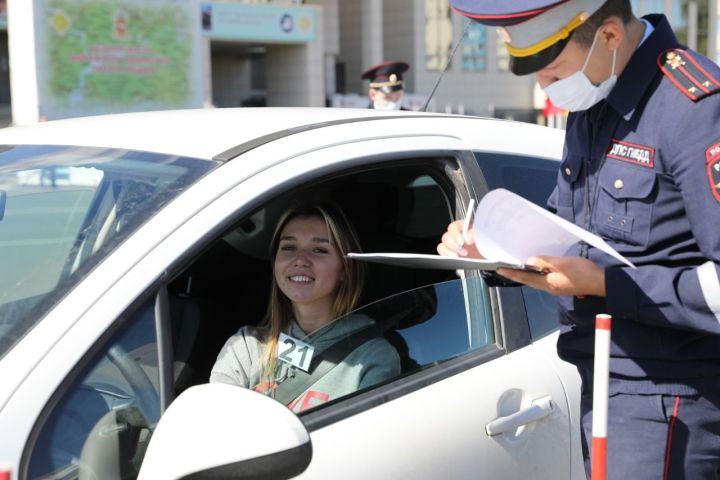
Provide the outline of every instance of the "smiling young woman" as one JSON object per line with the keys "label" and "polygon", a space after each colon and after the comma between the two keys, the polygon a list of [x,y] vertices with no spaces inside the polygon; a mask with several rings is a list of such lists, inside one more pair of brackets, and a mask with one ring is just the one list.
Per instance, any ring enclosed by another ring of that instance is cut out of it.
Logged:
{"label": "smiling young woman", "polygon": [[355,230],[340,209],[330,203],[291,209],[283,214],[277,224],[271,245],[271,260],[273,272],[269,306],[262,323],[257,327],[246,326],[228,340],[219,355],[210,377],[211,382],[223,382],[250,388],[275,397],[278,386],[283,385],[283,391],[297,391],[287,385],[307,385],[285,399],[291,409],[298,412],[400,374],[399,356],[392,346],[380,335],[369,335],[354,348],[349,348],[341,354],[342,360],[322,375],[315,373],[311,358],[319,356],[359,333],[370,330],[375,321],[364,315],[350,313],[358,304],[363,288],[365,272],[364,263],[350,261],[344,256],[349,252],[361,251]]}

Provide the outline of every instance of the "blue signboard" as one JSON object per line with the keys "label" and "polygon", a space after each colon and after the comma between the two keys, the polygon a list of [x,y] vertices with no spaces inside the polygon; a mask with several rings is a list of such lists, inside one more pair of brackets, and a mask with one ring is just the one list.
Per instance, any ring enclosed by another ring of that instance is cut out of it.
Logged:
{"label": "blue signboard", "polygon": [[306,43],[316,40],[317,18],[316,11],[309,7],[302,7],[267,5],[254,5],[212,2],[203,2],[201,6],[202,30],[204,36],[212,39],[244,41],[259,41],[273,43]]}

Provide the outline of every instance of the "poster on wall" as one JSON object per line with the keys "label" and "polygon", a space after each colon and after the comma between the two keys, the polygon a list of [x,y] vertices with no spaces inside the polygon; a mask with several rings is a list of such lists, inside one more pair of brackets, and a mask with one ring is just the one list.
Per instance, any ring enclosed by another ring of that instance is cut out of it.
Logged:
{"label": "poster on wall", "polygon": [[35,20],[38,73],[39,112],[42,119],[54,119],[107,113],[201,107],[203,102],[203,75],[200,32],[197,26],[201,20],[196,2],[185,0],[35,0]]}

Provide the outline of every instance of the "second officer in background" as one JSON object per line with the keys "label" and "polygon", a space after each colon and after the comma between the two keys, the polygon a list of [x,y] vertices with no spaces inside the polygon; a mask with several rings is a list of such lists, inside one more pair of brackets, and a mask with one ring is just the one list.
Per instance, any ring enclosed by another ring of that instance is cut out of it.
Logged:
{"label": "second officer in background", "polygon": [[371,102],[369,108],[373,108],[379,110],[406,110],[401,106],[404,89],[403,73],[409,69],[409,64],[401,61],[387,61],[367,69],[362,75],[362,79],[369,80],[369,85],[368,96]]}

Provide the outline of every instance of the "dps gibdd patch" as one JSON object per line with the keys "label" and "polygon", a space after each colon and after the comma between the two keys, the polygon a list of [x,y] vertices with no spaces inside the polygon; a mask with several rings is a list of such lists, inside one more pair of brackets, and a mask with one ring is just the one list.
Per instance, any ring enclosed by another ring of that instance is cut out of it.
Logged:
{"label": "dps gibdd patch", "polygon": [[713,195],[718,202],[720,202],[720,143],[717,143],[706,149],[707,172],[711,190]]}

